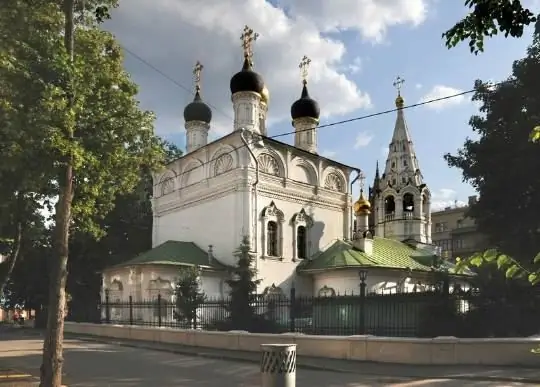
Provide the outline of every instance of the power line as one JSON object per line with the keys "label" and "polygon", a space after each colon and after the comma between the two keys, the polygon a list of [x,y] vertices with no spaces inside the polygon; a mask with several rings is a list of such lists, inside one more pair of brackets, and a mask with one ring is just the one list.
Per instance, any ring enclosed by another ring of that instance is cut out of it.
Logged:
{"label": "power line", "polygon": [[[344,120],[334,122],[318,126],[312,128],[308,128],[296,131],[296,130],[267,137],[262,136],[262,139],[266,138],[271,139],[282,137],[288,135],[319,129],[341,125],[391,113],[396,112],[401,109],[402,110],[409,109],[426,105],[466,95],[478,91],[475,89],[471,89],[469,90],[454,94],[425,101],[410,105],[405,106],[401,108],[396,108],[356,117]],[[175,179],[213,162],[214,160],[209,160],[195,167],[169,178],[163,180],[158,183],[153,185],[154,187],[170,180]],[[509,80],[489,85],[490,88],[496,87],[507,83],[514,82],[514,80]],[[233,153],[247,145],[244,144],[228,152],[221,153],[220,156]],[[171,192],[179,191],[182,188],[180,187]],[[247,143],[249,146],[253,141]]]}
{"label": "power line", "polygon": [[[392,109],[339,121],[297,131],[296,130],[262,138],[273,139],[307,131],[319,129],[341,125],[361,120],[375,117],[399,111],[399,108]],[[126,52],[174,84],[194,96],[193,90],[189,89],[155,66],[124,46],[122,47]],[[418,107],[462,96],[475,92],[475,88],[462,92],[421,102],[414,104],[402,107],[401,110]],[[197,166],[172,177],[163,180],[152,186],[154,187],[168,181],[182,176],[208,164],[215,160],[209,160]],[[228,118],[234,120],[229,115],[211,104],[205,101],[205,103]],[[514,80],[507,80],[498,83],[490,84],[490,88],[496,87],[507,83],[514,82]],[[244,144],[228,152],[222,153],[220,155],[230,154],[246,146]],[[182,189],[180,187],[172,192]],[[249,146],[252,142],[248,142]]]}
{"label": "power line", "polygon": [[[182,84],[155,66],[129,49],[122,45],[123,50],[139,61],[153,70],[177,86],[186,91],[193,96],[195,95],[194,90],[187,87]],[[218,108],[209,103],[205,99],[205,103],[216,111],[222,114],[229,119],[234,119]]]}

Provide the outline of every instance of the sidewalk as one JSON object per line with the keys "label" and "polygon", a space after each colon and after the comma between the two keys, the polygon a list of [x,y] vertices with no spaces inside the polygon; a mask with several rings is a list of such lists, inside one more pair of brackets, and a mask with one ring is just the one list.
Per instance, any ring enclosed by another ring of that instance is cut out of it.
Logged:
{"label": "sidewalk", "polygon": [[[481,366],[457,366],[411,365],[365,362],[298,356],[297,363],[298,368],[360,374],[367,376],[379,376],[433,379],[449,378],[474,381],[529,383],[540,385],[540,370],[529,368]],[[66,334],[66,338],[97,342],[183,354],[217,359],[259,363],[259,354],[251,352],[195,347],[130,340],[112,339],[93,336]]]}

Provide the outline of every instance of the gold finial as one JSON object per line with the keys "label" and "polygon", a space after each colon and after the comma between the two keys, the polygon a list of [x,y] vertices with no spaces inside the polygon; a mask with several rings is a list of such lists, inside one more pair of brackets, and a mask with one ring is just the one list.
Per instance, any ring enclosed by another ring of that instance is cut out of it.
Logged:
{"label": "gold finial", "polygon": [[358,177],[360,188],[361,192],[363,192],[363,190],[365,182],[366,177],[364,173],[361,171],[360,170]]}
{"label": "gold finial", "polygon": [[308,71],[311,61],[305,54],[299,65],[301,72],[302,79],[304,84],[308,83],[307,82]]}
{"label": "gold finial", "polygon": [[253,42],[257,40],[259,36],[259,34],[257,33],[252,29],[246,25],[244,28],[243,33],[240,38],[242,41],[242,46],[244,54],[244,58],[251,59],[253,55]]}
{"label": "gold finial", "polygon": [[365,176],[363,172],[361,172],[358,176],[360,188],[360,194],[359,198],[353,205],[353,210],[356,215],[365,214],[369,214],[370,212],[371,204],[364,196],[364,192]]}
{"label": "gold finial", "polygon": [[201,61],[197,61],[195,66],[194,67],[193,71],[195,86],[196,91],[200,91],[201,78],[201,74],[204,67],[200,62]]}
{"label": "gold finial", "polygon": [[404,100],[401,95],[400,93],[402,86],[405,81],[404,79],[403,79],[399,76],[398,75],[394,83],[393,82],[393,86],[397,89],[398,93],[395,103],[396,103],[396,107],[399,109],[403,108],[404,104]]}

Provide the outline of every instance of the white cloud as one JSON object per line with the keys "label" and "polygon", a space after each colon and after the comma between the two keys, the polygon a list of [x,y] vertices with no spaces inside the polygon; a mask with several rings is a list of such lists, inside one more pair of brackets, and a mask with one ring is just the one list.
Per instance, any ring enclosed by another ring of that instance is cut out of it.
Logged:
{"label": "white cloud", "polygon": [[[297,13],[307,6],[313,12],[317,7],[306,1],[295,2],[289,9],[285,8],[287,0],[277,7],[264,0],[207,0],[203,1],[181,0],[132,0],[113,11],[112,20],[104,26],[114,34],[125,47],[185,87],[192,88],[192,66],[199,59],[204,66],[202,81],[202,98],[213,107],[213,130],[221,134],[231,131],[233,113],[230,99],[229,82],[232,75],[239,71],[243,60],[239,37],[246,23],[260,35],[254,46],[255,69],[263,76],[270,92],[269,124],[290,120],[290,106],[301,94],[301,82],[298,65],[304,54],[311,58],[309,88],[311,96],[320,102],[322,118],[350,113],[358,109],[371,107],[371,97],[349,78],[351,71],[360,71],[360,59],[353,60],[352,64],[345,62],[347,51],[345,44],[338,36],[329,37],[323,33],[331,26],[358,30],[367,39],[377,40],[382,37],[388,28],[398,24],[419,24],[424,18],[425,0],[398,0],[392,5],[372,0],[359,2],[348,1],[355,6],[352,12],[362,19],[350,18],[346,7],[329,6],[320,0],[314,1],[333,11],[326,16],[313,13]],[[158,118],[158,128],[162,134],[166,131],[173,133],[183,130],[182,108],[191,101],[192,95],[127,53],[126,67],[141,88],[140,97],[144,107],[155,111]],[[364,26],[366,20],[373,21]]]}
{"label": "white cloud", "polygon": [[358,149],[366,146],[369,145],[373,138],[373,135],[369,133],[365,132],[359,132],[355,140],[354,149]]}
{"label": "white cloud", "polygon": [[[435,100],[442,98],[453,96],[463,92],[463,90],[458,89],[447,86],[440,85],[436,85],[420,99],[419,103]],[[449,107],[458,105],[466,101],[468,99],[463,95],[457,96],[426,104],[425,106],[434,110],[441,110]]]}
{"label": "white cloud", "polygon": [[335,156],[337,152],[336,151],[328,150],[324,150],[321,152],[321,156],[328,158],[331,158]]}
{"label": "white cloud", "polygon": [[455,190],[447,188],[443,188],[436,191],[432,192],[432,196],[431,207],[432,211],[438,211],[443,210],[448,207],[461,207],[466,205],[466,202],[457,199],[457,194]]}
{"label": "white cloud", "polygon": [[359,73],[362,69],[362,60],[360,57],[356,57],[348,66],[348,71],[349,69],[350,74],[354,74]]}
{"label": "white cloud", "polygon": [[424,86],[422,84],[418,83],[416,84],[415,85],[416,90],[417,89],[420,89]]}
{"label": "white cloud", "polygon": [[361,0],[341,0],[337,3],[326,0],[279,0],[279,4],[287,6],[290,13],[298,19],[304,18],[313,20],[318,28],[324,32],[331,32],[347,30],[354,30],[359,32],[364,39],[374,42],[379,42],[383,41],[388,28],[395,25],[410,24],[414,26],[421,24],[426,19],[428,0]]}

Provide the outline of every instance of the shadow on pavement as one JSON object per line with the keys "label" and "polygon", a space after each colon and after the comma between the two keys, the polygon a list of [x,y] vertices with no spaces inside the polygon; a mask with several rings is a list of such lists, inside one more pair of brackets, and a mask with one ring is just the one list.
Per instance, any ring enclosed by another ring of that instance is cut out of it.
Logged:
{"label": "shadow on pavement", "polygon": [[[259,366],[256,362],[258,354],[251,354],[252,362],[224,360],[190,354],[180,354],[167,351],[116,345],[112,343],[94,342],[66,339],[64,353],[64,383],[70,387],[108,386],[113,387],[127,386],[140,387],[214,387],[220,385],[247,387],[256,387],[261,385],[260,380]],[[301,369],[297,371],[297,387],[362,387],[366,386],[421,387],[427,386],[444,387],[502,387],[527,386],[527,384],[508,382],[461,380],[446,376],[441,372],[437,378],[426,376],[413,378],[404,376],[389,377],[385,376],[366,375],[361,372],[355,373]],[[0,333],[0,368],[7,367],[16,369],[38,376],[41,360],[42,338],[38,332],[21,332]]]}

